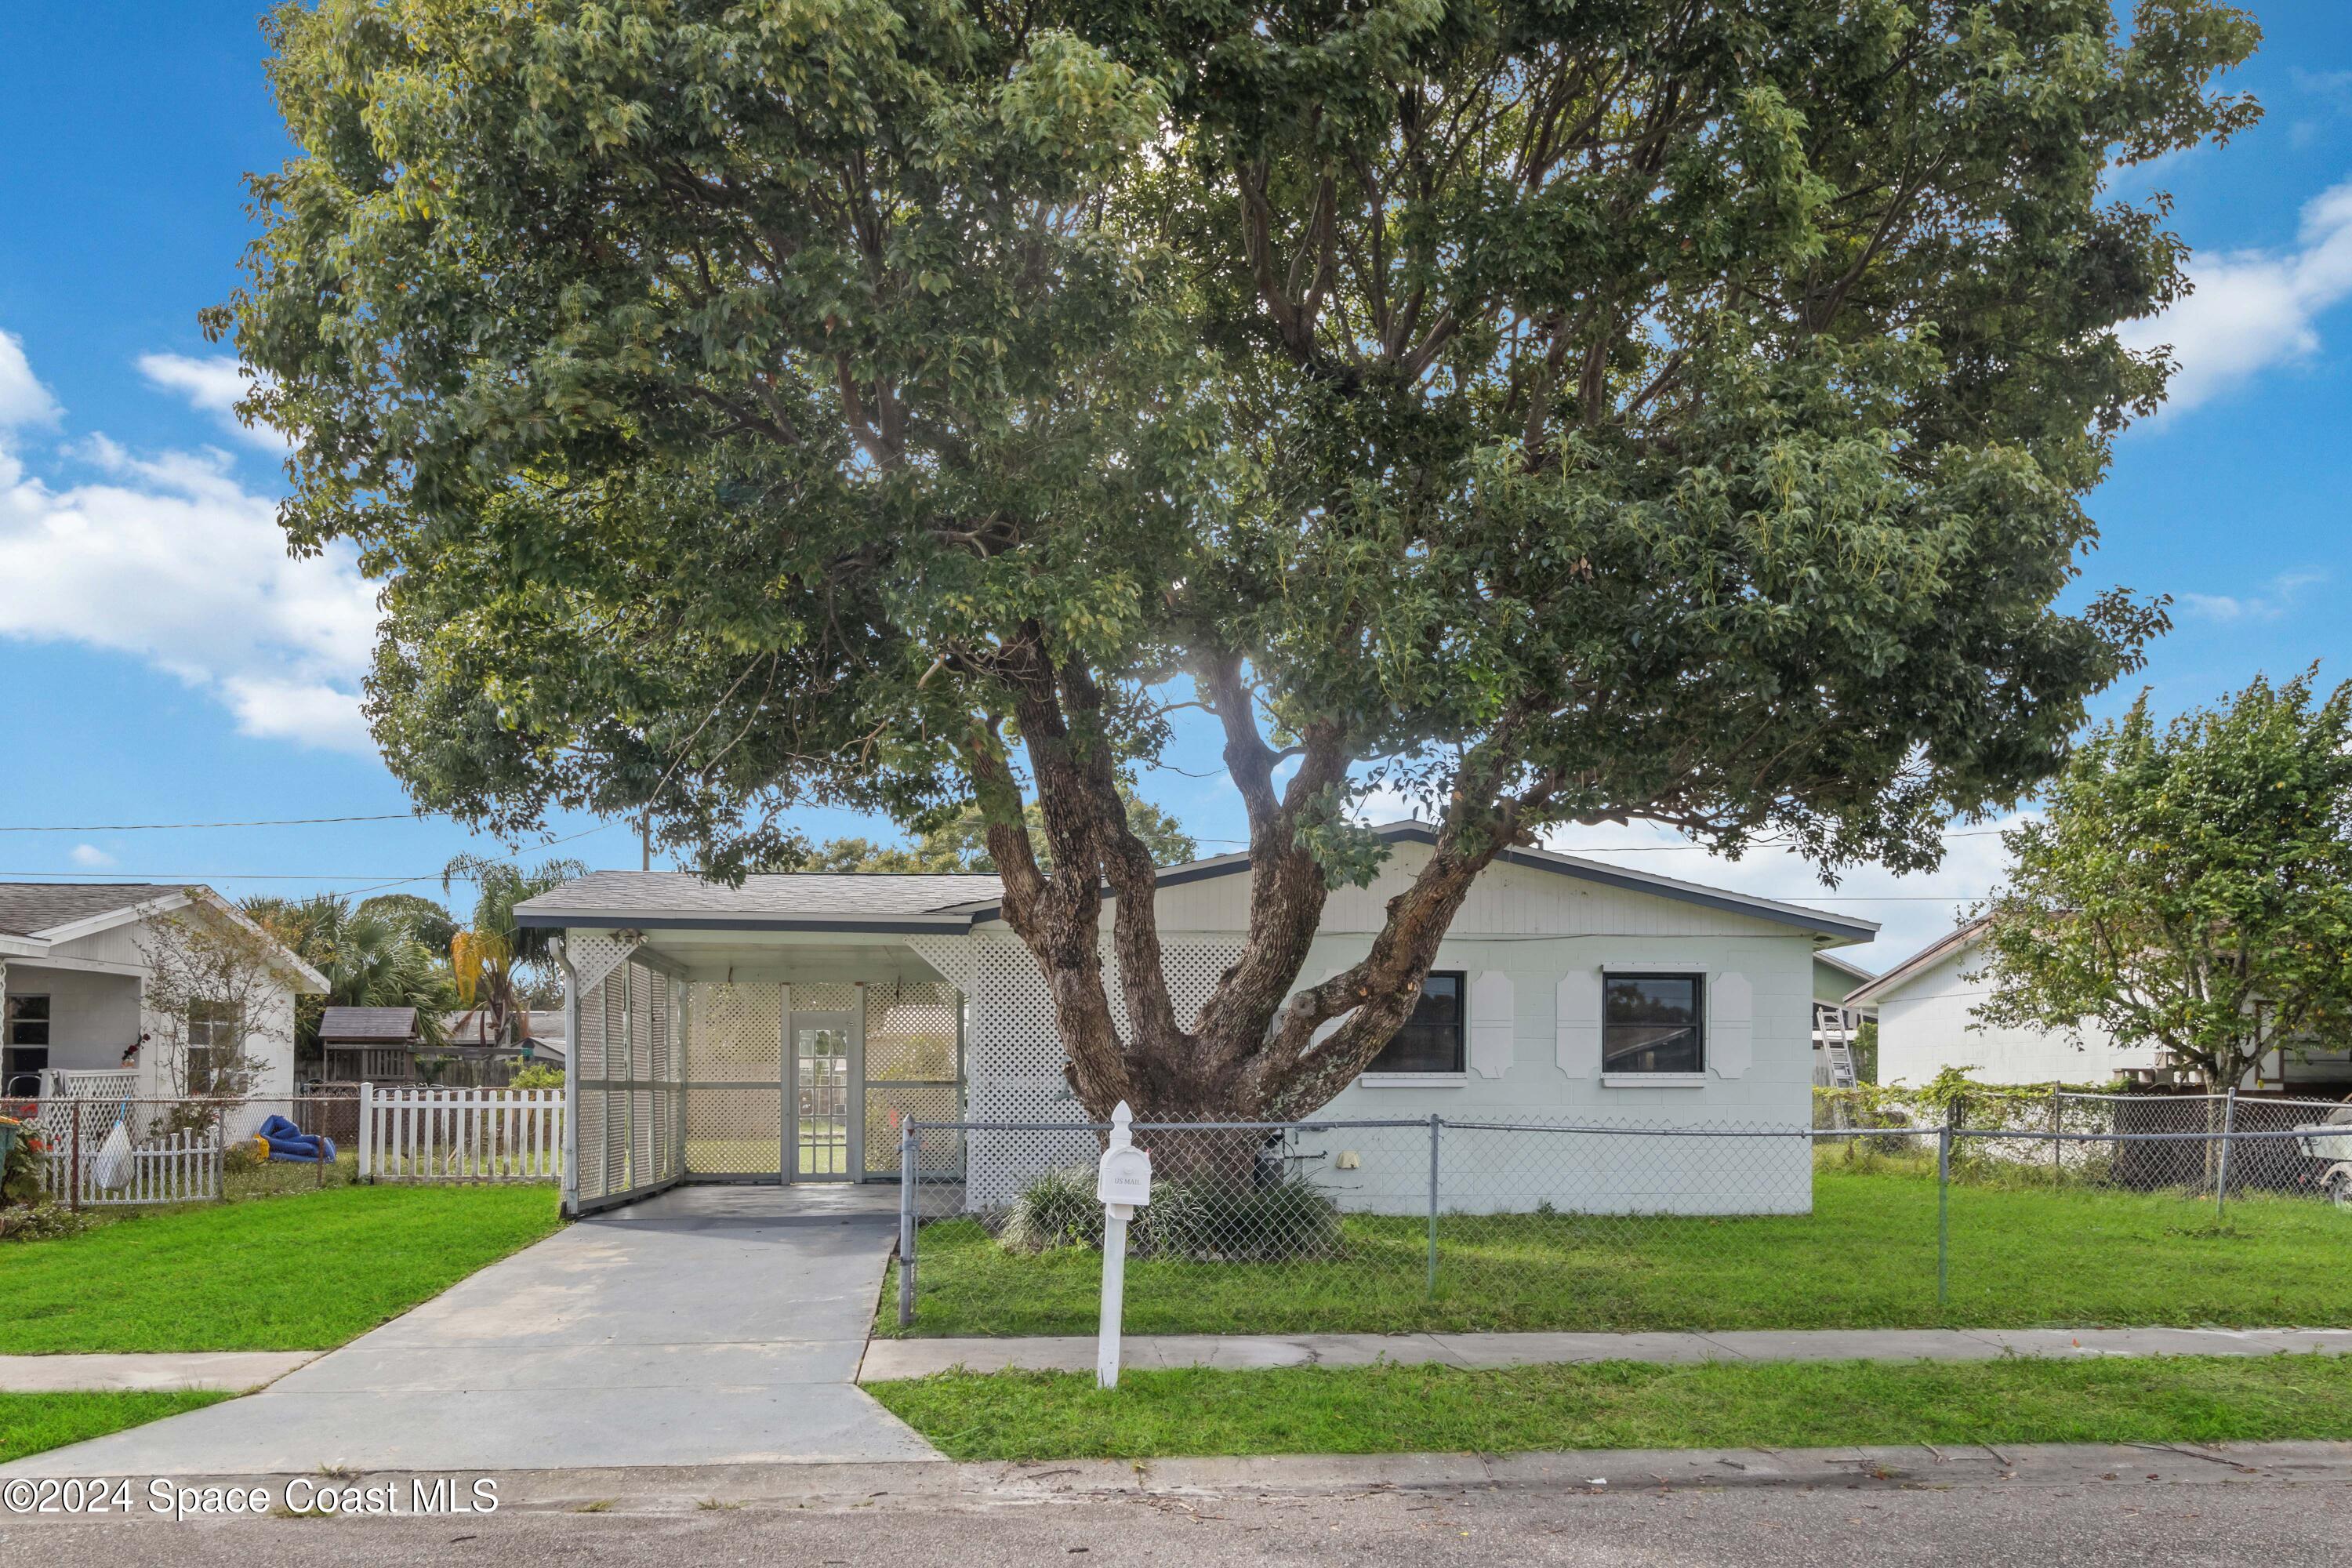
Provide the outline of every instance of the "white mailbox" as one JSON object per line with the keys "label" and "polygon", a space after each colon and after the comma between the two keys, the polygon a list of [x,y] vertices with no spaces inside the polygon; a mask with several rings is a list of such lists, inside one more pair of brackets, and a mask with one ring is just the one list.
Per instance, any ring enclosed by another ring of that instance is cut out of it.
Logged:
{"label": "white mailbox", "polygon": [[1115,1143],[1105,1151],[1099,1161],[1097,1196],[1100,1203],[1140,1208],[1150,1202],[1151,1165],[1149,1152],[1132,1146]]}

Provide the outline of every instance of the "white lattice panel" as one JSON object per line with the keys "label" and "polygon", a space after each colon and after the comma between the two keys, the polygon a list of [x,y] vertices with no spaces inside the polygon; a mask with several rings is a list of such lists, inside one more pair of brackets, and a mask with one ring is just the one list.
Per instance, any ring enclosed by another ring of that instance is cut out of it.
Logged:
{"label": "white lattice panel", "polygon": [[780,984],[762,983],[692,983],[686,987],[688,1020],[685,1168],[689,1173],[707,1175],[776,1175],[780,1170],[783,1137],[782,1105],[783,993]]}
{"label": "white lattice panel", "polygon": [[571,948],[575,981],[594,975],[578,993],[578,1024],[571,1089],[576,1110],[577,1195],[586,1205],[672,1180],[681,1173],[676,1130],[682,1112],[682,1058],[673,1047],[677,1037],[678,989],[664,973],[630,956],[632,943],[594,940]]}
{"label": "white lattice panel", "polygon": [[567,930],[564,934],[565,956],[573,973],[574,981],[583,991],[597,984],[627,957],[640,941],[635,934],[593,930]]}
{"label": "white lattice panel", "polygon": [[[1045,977],[1027,948],[1015,939],[984,935],[972,938],[974,979],[967,1071],[970,1121],[1060,1122],[1084,1120],[1087,1113],[1067,1087],[1066,1063]],[[1075,1160],[1092,1160],[1090,1137],[1083,1135],[1068,1140],[1066,1148],[1047,1146],[1047,1141],[974,1137],[968,1159],[967,1204],[977,1208],[1005,1203],[1042,1170]],[[1172,942],[1163,946],[1162,962],[1176,1017],[1189,1028],[1229,967],[1239,961],[1245,948],[1239,942]],[[1105,978],[1116,1022],[1125,1034],[1126,1016],[1115,961],[1105,952]]]}
{"label": "white lattice panel", "polygon": [[793,1012],[856,1012],[858,1005],[858,986],[846,983],[794,983],[791,988],[790,1001]]}
{"label": "white lattice panel", "polygon": [[968,996],[977,989],[976,968],[976,938],[965,936],[911,935],[903,938],[906,946],[956,989]]}

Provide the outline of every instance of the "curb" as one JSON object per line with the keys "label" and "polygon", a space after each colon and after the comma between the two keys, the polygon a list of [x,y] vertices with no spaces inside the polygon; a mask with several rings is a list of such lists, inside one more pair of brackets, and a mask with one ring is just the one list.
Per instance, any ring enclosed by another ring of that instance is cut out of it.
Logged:
{"label": "curb", "polygon": [[[498,1483],[499,1511],[680,1513],[719,1508],[921,1509],[1028,1506],[1158,1496],[1323,1495],[1381,1491],[1532,1489],[1579,1494],[1772,1489],[1912,1489],[1994,1486],[2050,1487],[2243,1484],[2352,1486],[2352,1442],[2291,1442],[2210,1447],[2149,1444],[1936,1447],[1917,1445],[1827,1449],[1594,1450],[1506,1455],[1433,1454],[1176,1458],[1135,1462],[1097,1459],[1018,1464],[908,1461],[885,1464],[823,1462],[488,1472]],[[472,1480],[471,1472],[383,1471],[336,1477],[336,1486],[397,1488],[404,1497],[415,1481]],[[173,1477],[177,1486],[282,1488],[293,1473]]]}

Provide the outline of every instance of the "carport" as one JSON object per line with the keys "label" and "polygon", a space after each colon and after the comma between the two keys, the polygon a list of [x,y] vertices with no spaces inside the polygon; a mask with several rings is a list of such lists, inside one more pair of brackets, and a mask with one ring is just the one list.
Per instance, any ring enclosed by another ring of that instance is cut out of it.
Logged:
{"label": "carport", "polygon": [[954,1121],[962,1106],[966,996],[923,952],[922,938],[968,933],[974,906],[993,905],[999,883],[989,875],[752,877],[742,889],[718,888],[683,873],[598,873],[519,907],[522,924],[560,930],[571,1040],[564,1203],[573,1215],[642,1198],[679,1183],[852,1183],[898,1179],[899,1126],[907,1119]]}

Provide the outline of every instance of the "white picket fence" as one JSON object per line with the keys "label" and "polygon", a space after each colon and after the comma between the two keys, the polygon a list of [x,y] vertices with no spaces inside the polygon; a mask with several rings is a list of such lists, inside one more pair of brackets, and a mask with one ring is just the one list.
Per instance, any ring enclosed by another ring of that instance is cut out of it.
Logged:
{"label": "white picket fence", "polygon": [[362,1181],[430,1183],[471,1182],[542,1182],[559,1179],[562,1171],[563,1098],[562,1089],[383,1088],[362,1083],[359,1094],[358,1174]]}
{"label": "white picket fence", "polygon": [[[70,1193],[72,1158],[67,1151],[54,1149],[48,1157],[47,1185],[53,1195],[85,1205],[155,1205],[218,1200],[223,1194],[223,1147],[216,1131],[184,1131],[136,1143],[122,1162],[107,1162],[101,1145],[85,1145],[81,1151],[79,1194]],[[100,1184],[110,1178],[114,1185]]]}

